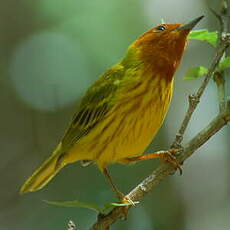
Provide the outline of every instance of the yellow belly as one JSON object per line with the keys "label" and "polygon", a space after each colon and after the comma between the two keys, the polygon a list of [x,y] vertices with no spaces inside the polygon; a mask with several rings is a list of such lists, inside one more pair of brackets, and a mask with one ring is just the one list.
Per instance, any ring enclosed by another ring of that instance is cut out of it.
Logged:
{"label": "yellow belly", "polygon": [[106,119],[105,119],[96,126],[97,131],[91,132],[74,145],[67,155],[66,161],[69,163],[79,160],[94,160],[97,164],[99,168],[103,169],[107,164],[115,162],[122,162],[122,159],[143,154],[143,153],[154,137],[161,126],[167,112],[169,104],[171,100],[172,92],[172,84],[171,84],[163,90],[160,91],[164,94],[161,95],[157,92],[150,95],[145,95],[145,98],[139,98],[139,104],[135,103],[135,102],[124,105],[119,104],[113,108],[113,109]]}

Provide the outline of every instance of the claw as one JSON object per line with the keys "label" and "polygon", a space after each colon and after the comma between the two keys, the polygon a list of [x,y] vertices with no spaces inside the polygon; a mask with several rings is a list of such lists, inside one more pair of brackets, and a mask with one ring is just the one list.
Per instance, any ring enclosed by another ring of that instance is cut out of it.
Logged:
{"label": "claw", "polygon": [[121,203],[126,203],[130,205],[128,206],[134,206],[138,203],[136,202],[135,202],[128,197],[129,196],[124,196],[121,201]]}
{"label": "claw", "polygon": [[170,149],[172,150],[164,151],[160,156],[161,160],[165,162],[171,163],[173,166],[175,170],[179,170],[181,176],[182,174],[182,169],[176,158],[176,156],[180,151],[181,153],[182,149]]}
{"label": "claw", "polygon": [[126,203],[124,204],[128,203],[128,205],[123,207],[123,210],[124,220],[126,220],[128,215],[128,211],[131,206],[135,206],[137,202],[132,201],[128,196],[124,196],[121,201],[121,203]]}

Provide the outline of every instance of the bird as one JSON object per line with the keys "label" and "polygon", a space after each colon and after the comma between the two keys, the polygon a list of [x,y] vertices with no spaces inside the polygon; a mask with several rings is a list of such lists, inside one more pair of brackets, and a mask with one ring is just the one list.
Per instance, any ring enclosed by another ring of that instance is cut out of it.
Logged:
{"label": "bird", "polygon": [[144,151],[154,138],[161,126],[167,113],[172,97],[174,85],[174,76],[181,60],[188,40],[188,35],[193,28],[204,16],[200,16],[186,24],[160,24],[150,29],[137,38],[128,48],[126,53],[121,60],[110,68],[98,78],[86,92],[71,119],[63,137],[49,158],[25,181],[20,190],[21,194],[38,190],[43,188],[62,168],[68,164],[80,161],[84,166],[92,162],[96,164],[100,170],[106,177],[117,197],[121,200],[124,195],[119,190],[113,182],[108,170],[108,165],[112,163],[118,163],[125,164],[142,160],[154,158],[159,158],[172,163],[174,167],[180,169],[180,167],[173,155],[177,150],[158,152],[144,155]]}

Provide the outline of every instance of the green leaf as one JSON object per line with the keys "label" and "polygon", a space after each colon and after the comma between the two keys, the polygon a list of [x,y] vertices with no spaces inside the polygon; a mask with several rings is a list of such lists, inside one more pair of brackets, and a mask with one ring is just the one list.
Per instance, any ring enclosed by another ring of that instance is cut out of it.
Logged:
{"label": "green leaf", "polygon": [[199,67],[196,67],[189,69],[186,73],[184,77],[184,80],[192,80],[204,75],[208,72],[207,68],[206,68],[202,66],[197,66]]}
{"label": "green leaf", "polygon": [[225,58],[221,61],[220,61],[217,71],[223,71],[225,69],[230,67],[230,57],[227,57]]}
{"label": "green leaf", "polygon": [[101,212],[101,208],[96,204],[92,203],[81,202],[77,200],[71,201],[51,201],[43,200],[47,203],[53,205],[65,207],[80,207],[90,209],[97,212]]}
{"label": "green leaf", "polygon": [[204,30],[195,30],[190,32],[188,38],[193,40],[197,40],[204,41],[210,44],[215,47],[217,45],[218,35],[217,31],[211,32],[210,32],[206,29],[202,29]]}

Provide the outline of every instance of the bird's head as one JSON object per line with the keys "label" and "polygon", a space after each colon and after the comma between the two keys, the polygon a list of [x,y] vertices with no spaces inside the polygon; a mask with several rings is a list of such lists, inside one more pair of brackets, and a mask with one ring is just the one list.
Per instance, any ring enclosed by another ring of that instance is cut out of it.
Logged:
{"label": "bird's head", "polygon": [[139,51],[141,59],[152,65],[153,63],[158,64],[164,66],[168,63],[169,64],[175,65],[175,70],[179,62],[183,53],[186,43],[188,34],[193,28],[204,16],[202,16],[197,18],[186,24],[161,24],[154,27],[146,32],[137,39],[131,46]]}

